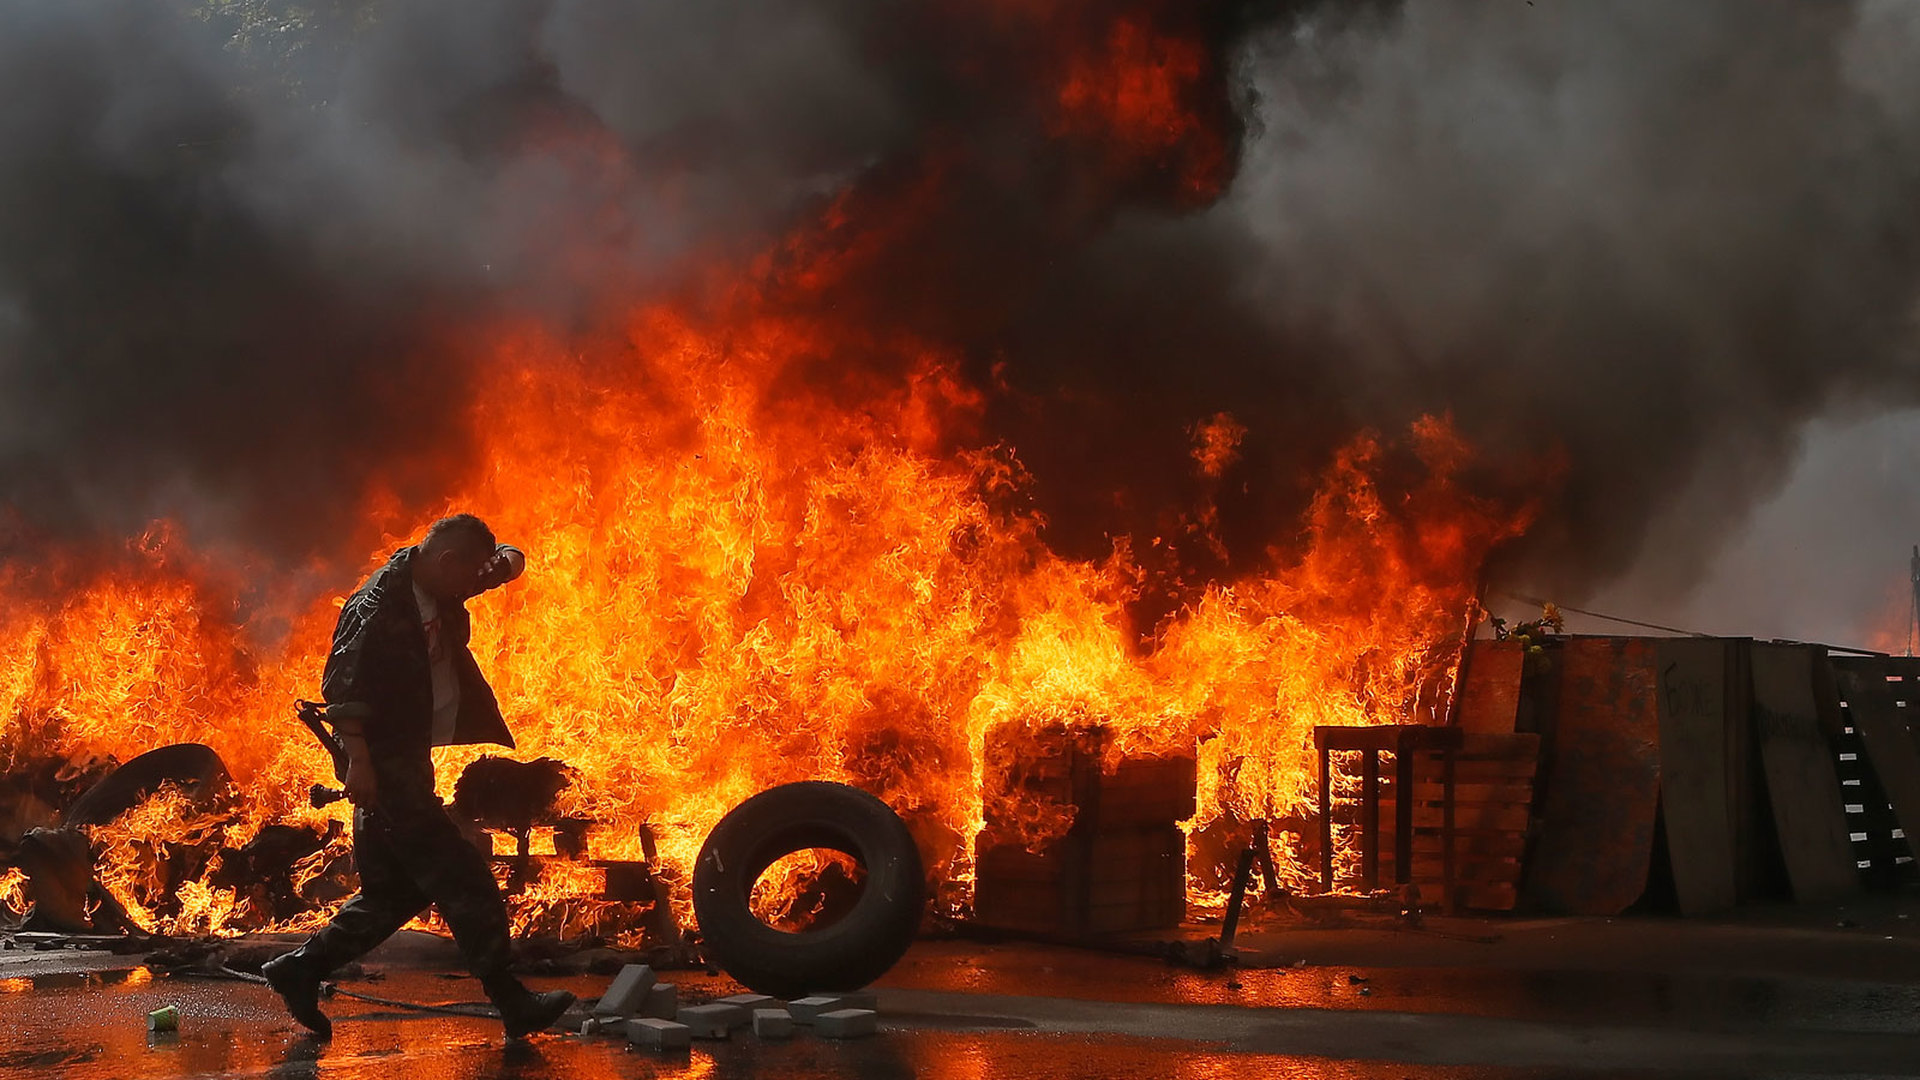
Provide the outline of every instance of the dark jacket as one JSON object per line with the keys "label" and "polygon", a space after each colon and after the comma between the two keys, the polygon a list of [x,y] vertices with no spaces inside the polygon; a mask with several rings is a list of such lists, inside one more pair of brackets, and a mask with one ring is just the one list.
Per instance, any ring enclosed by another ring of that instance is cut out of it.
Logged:
{"label": "dark jacket", "polygon": [[[376,757],[395,755],[425,759],[431,749],[433,706],[432,673],[419,607],[414,594],[410,562],[416,549],[409,547],[398,551],[343,605],[322,679],[322,698],[337,711],[342,706],[363,714],[363,733]],[[442,602],[442,632],[452,655],[460,695],[453,744],[493,743],[512,748],[514,743],[490,688],[468,649],[472,623],[464,605]]]}

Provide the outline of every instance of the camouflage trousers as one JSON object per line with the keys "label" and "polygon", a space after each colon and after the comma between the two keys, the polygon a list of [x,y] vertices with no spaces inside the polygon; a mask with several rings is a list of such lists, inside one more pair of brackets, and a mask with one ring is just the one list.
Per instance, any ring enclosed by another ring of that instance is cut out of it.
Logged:
{"label": "camouflage trousers", "polygon": [[353,823],[354,856],[361,888],[300,951],[322,970],[332,970],[363,956],[431,905],[440,911],[472,973],[485,984],[509,979],[510,929],[504,904],[485,857],[466,840],[430,788],[424,794],[384,790],[375,809],[355,808]]}

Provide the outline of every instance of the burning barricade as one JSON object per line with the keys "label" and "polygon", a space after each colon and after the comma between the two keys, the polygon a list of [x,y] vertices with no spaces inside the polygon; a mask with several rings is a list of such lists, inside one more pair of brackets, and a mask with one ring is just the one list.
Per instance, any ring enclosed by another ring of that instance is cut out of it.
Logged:
{"label": "burning barricade", "polygon": [[[1505,527],[1450,495],[1452,451],[1422,450],[1434,464],[1404,521],[1382,510],[1380,443],[1358,443],[1338,460],[1308,518],[1306,554],[1263,575],[1203,587],[1145,641],[1128,631],[1128,599],[1142,590],[1132,558],[1078,564],[1045,553],[1025,520],[995,507],[994,485],[1016,481],[985,457],[958,473],[905,449],[888,464],[873,452],[795,472],[754,441],[706,444],[686,468],[709,477],[757,475],[765,507],[751,517],[684,519],[693,489],[655,503],[644,485],[600,490],[624,545],[590,544],[570,526],[533,526],[537,571],[503,601],[511,622],[480,653],[529,758],[551,759],[521,796],[481,780],[513,771],[473,750],[438,752],[439,783],[499,854],[518,930],[638,941],[690,920],[693,856],[721,815],[757,792],[797,778],[839,778],[876,795],[908,822],[941,912],[970,908],[976,833],[1006,814],[989,808],[988,762],[1060,723],[1103,732],[1115,754],[1193,759],[1197,802],[1165,815],[1194,850],[1183,895],[1215,904],[1231,871],[1203,839],[1245,822],[1296,817],[1313,805],[1313,728],[1437,718],[1458,652],[1460,611],[1471,603],[1470,568]],[[72,762],[123,760],[180,737],[201,740],[235,781],[225,802],[151,798],[129,815],[87,824],[102,888],[144,929],[173,934],[311,928],[347,893],[343,805],[314,806],[309,790],[332,763],[284,714],[322,654],[332,603],[293,608],[276,642],[256,639],[255,619],[217,619],[226,582],[158,533],[108,571],[68,569],[50,601],[43,582],[16,582],[0,708],[15,788],[10,844],[25,839],[21,824],[47,825],[102,772]],[[1298,828],[1279,837],[1288,884],[1311,880],[1307,836]],[[819,868],[760,890],[770,911],[819,883]],[[1073,828],[1071,813],[1025,823],[1020,843],[1035,848]],[[502,463],[499,485],[538,506],[541,482]],[[1413,446],[1436,448],[1452,437],[1439,425],[1420,430]],[[693,482],[672,469],[623,474],[671,485]],[[16,864],[3,894],[19,910],[26,873]]]}

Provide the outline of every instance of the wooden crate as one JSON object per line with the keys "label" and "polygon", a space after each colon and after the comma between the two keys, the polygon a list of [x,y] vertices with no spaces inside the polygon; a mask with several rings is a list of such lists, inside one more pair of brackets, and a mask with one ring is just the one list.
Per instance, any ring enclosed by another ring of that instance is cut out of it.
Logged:
{"label": "wooden crate", "polygon": [[[1185,837],[1176,823],[1193,816],[1196,797],[1196,765],[1193,756],[1127,757],[1107,765],[1108,733],[1101,729],[1052,727],[1035,733],[1019,728],[989,736],[986,827],[976,840],[975,918],[985,925],[1039,933],[1081,936],[1166,928],[1179,924],[1185,913]],[[1013,824],[1037,810],[1071,822],[1063,834],[1031,851]]]}
{"label": "wooden crate", "polygon": [[989,735],[986,819],[989,833],[996,833],[1004,823],[1001,810],[1009,797],[1071,807],[1075,825],[1098,829],[1169,824],[1191,818],[1195,811],[1197,786],[1194,756],[1122,757],[1110,771],[1105,767],[1109,734],[1102,729],[1072,729],[1053,727],[1031,734],[1022,729],[997,731]]}
{"label": "wooden crate", "polygon": [[976,920],[988,926],[1061,935],[1108,934],[1176,926],[1185,915],[1185,836],[1176,826],[1164,825],[1100,831],[1071,832],[1034,854],[1018,844],[1001,844],[988,848],[978,857],[975,902]]}

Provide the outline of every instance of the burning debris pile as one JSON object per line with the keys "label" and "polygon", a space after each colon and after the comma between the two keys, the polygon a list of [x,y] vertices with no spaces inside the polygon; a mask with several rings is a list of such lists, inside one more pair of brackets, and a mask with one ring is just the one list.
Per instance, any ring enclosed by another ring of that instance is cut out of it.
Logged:
{"label": "burning debris pile", "polygon": [[[1371,319],[1366,275],[1293,228],[1312,267],[1257,253],[1275,156],[1294,145],[1322,169],[1287,174],[1309,204],[1330,160],[1393,158],[1365,117],[1375,100],[1347,85],[1381,56],[1449,37],[1395,6],[1176,0],[768,5],[754,34],[740,4],[614,11],[590,4],[378,4],[257,27],[232,7],[89,0],[1,20],[0,135],[33,143],[31,178],[0,161],[0,374],[38,414],[0,445],[0,845],[0,906],[22,911],[25,879],[89,846],[101,894],[149,931],[218,933],[315,925],[345,890],[344,806],[308,803],[329,764],[290,716],[314,688],[341,598],[379,560],[449,508],[474,512],[532,557],[525,579],[476,603],[476,650],[527,759],[553,759],[531,804],[487,807],[465,793],[477,751],[441,752],[439,787],[490,827],[521,931],[634,934],[635,907],[686,914],[688,865],[714,821],[754,792],[801,778],[840,780],[880,796],[913,830],[944,911],[966,910],[982,827],[1036,846],[1072,827],[1064,807],[1016,800],[989,808],[988,761],[1048,732],[1097,730],[1111,755],[1193,757],[1199,792],[1185,831],[1189,896],[1219,894],[1233,837],[1271,820],[1282,878],[1310,881],[1315,726],[1431,722],[1442,714],[1484,563],[1523,532],[1591,544],[1570,573],[1616,568],[1640,533],[1653,472],[1620,461],[1694,461],[1726,425],[1623,426],[1593,387],[1539,359],[1561,349],[1614,373],[1602,341],[1669,379],[1702,340],[1744,339],[1754,304],[1787,341],[1881,321],[1789,302],[1797,271],[1736,244],[1740,274],[1781,277],[1706,303],[1703,327],[1658,326],[1654,346],[1590,329],[1635,321],[1595,308],[1548,325],[1474,307],[1475,326]],[[216,802],[170,787],[98,821],[77,822],[75,799],[116,764],[183,742],[210,748],[233,782]],[[762,890],[765,912],[829,909],[843,869],[815,863]],[[1497,394],[1458,367],[1478,351],[1506,365]],[[1768,422],[1821,396],[1783,375]],[[1570,271],[1567,306],[1614,296]],[[1261,143],[1263,100],[1298,127]],[[1564,30],[1530,23],[1515,48],[1545,48]]]}

